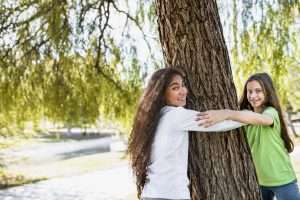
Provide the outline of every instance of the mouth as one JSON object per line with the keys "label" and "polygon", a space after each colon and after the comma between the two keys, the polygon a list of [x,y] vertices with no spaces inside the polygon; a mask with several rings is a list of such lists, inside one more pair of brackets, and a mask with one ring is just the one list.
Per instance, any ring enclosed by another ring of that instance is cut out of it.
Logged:
{"label": "mouth", "polygon": [[260,103],[260,100],[258,100],[252,101],[254,100],[250,101],[251,104],[255,104]]}

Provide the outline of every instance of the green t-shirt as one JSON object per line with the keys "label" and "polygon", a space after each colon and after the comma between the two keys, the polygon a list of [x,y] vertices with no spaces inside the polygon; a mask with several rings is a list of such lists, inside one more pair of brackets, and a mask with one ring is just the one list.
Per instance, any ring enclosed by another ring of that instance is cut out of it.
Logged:
{"label": "green t-shirt", "polygon": [[256,170],[258,178],[259,185],[266,186],[277,186],[281,185],[286,184],[296,179],[296,176],[288,153],[284,145],[284,141],[282,139],[280,135],[281,129],[279,117],[278,113],[275,108],[271,107],[267,107],[262,114],[272,117],[273,121],[273,125],[269,126],[263,125],[250,125],[246,126],[246,130],[248,143],[250,147]]}

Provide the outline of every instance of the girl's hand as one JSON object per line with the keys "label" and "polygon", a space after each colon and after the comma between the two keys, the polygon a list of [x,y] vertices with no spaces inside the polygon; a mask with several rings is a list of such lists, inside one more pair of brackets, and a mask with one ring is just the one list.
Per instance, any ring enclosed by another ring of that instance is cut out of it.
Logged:
{"label": "girl's hand", "polygon": [[229,114],[227,111],[228,110],[209,110],[204,112],[200,112],[197,114],[197,118],[196,121],[199,121],[199,126],[204,126],[206,128],[215,124],[219,122],[223,121],[227,119]]}

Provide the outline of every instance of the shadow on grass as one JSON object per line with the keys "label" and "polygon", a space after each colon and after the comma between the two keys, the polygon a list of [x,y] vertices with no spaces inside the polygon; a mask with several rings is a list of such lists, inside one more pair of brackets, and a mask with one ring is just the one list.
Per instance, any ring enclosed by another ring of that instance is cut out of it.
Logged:
{"label": "shadow on grass", "polygon": [[99,153],[103,153],[110,152],[110,149],[108,145],[106,146],[98,147],[94,147],[83,149],[78,150],[70,152],[69,152],[58,154],[59,157],[64,160],[73,158],[83,156],[91,155]]}
{"label": "shadow on grass", "polygon": [[49,139],[45,141],[48,142],[55,142],[59,141],[76,140],[87,140],[98,139],[108,137],[110,137],[114,135],[110,133],[88,132],[86,133],[61,133],[51,132],[53,133],[45,134],[41,135],[40,138],[45,139]]}

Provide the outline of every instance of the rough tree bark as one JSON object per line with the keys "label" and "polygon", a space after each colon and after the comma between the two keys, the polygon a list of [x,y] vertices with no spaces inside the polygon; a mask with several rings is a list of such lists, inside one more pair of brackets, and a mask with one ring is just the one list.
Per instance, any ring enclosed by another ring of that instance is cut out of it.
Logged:
{"label": "rough tree bark", "polygon": [[[233,80],[228,53],[222,31],[217,5],[215,0],[156,0],[155,4],[158,20],[160,39],[162,45],[165,62],[167,67],[176,67],[185,72],[187,84],[189,90],[188,103],[188,107],[193,109],[200,110],[226,108],[237,109],[238,105],[236,92]],[[226,133],[200,134],[190,134],[189,174],[191,182],[191,192],[193,200],[256,200],[261,198],[254,167],[249,149],[242,129],[230,131]]]}

